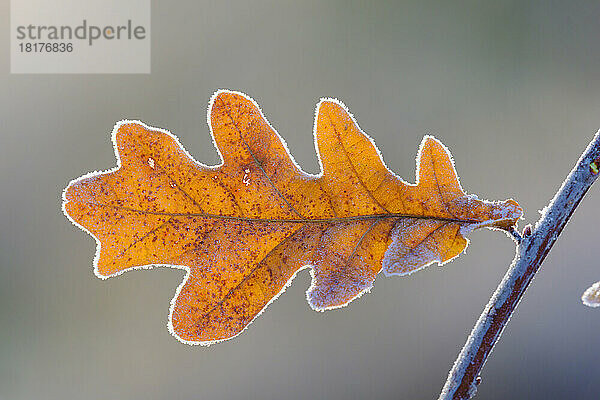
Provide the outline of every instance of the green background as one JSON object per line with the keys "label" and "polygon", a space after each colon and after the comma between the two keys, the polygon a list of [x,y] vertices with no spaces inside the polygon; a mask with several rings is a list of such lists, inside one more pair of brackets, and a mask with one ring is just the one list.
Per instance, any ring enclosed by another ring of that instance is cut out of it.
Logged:
{"label": "green background", "polygon": [[[375,139],[389,167],[407,180],[414,181],[414,158],[423,134],[432,133],[451,149],[465,191],[493,200],[515,197],[525,209],[525,223],[534,223],[600,124],[600,4],[596,1],[414,1],[410,2],[342,1],[194,1],[152,1],[152,73],[148,75],[9,75],[9,31],[5,28],[0,47],[0,399],[436,399],[451,366],[476,319],[514,256],[514,243],[499,231],[474,231],[468,252],[443,268],[433,266],[406,278],[378,276],[373,291],[340,310],[316,313],[307,306],[304,292],[311,282],[308,271],[301,272],[289,289],[238,338],[206,348],[185,346],[169,335],[166,326],[169,303],[185,272],[163,268],[130,272],[105,282],[91,273],[95,241],[69,223],[60,210],[60,195],[69,180],[90,171],[111,168],[116,163],[109,135],[116,120],[135,119],[173,131],[196,160],[213,165],[219,162],[206,125],[206,105],[213,91],[223,87],[242,91],[253,97],[285,140],[299,164],[308,172],[319,172],[312,137],[314,107],[320,97],[330,96],[345,101],[363,129]],[[600,276],[598,236],[600,187],[593,187],[542,267],[484,369],[477,399],[594,399],[600,395],[600,311],[582,306],[579,295]],[[2,25],[9,27],[9,0],[1,0]]]}

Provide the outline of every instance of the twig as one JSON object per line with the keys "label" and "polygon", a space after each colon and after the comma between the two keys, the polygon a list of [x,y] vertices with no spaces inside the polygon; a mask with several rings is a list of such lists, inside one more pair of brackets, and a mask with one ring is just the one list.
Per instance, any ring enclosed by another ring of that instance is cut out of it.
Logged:
{"label": "twig", "polygon": [[475,393],[481,379],[479,375],[489,355],[531,281],[572,214],[598,175],[600,163],[600,130],[594,137],[550,203],[544,210],[542,216],[531,233],[525,234],[521,238],[514,261],[480,316],[467,341],[450,371],[439,400],[460,399],[470,399]]}

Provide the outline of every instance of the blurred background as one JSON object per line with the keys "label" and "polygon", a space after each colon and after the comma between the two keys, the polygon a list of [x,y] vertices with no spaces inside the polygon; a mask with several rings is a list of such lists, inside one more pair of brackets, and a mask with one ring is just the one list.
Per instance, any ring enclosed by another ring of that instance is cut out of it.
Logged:
{"label": "blurred background", "polygon": [[[166,329],[169,303],[185,272],[166,268],[135,271],[102,282],[91,273],[95,241],[67,221],[60,209],[61,193],[69,180],[91,171],[114,167],[115,159],[109,136],[115,122],[127,117],[172,131],[196,159],[209,164],[219,163],[206,123],[207,102],[215,89],[230,88],[252,95],[306,172],[319,172],[311,134],[315,104],[323,96],[339,97],[354,113],[361,127],[376,140],[390,169],[414,183],[416,149],[424,134],[433,134],[451,149],[465,191],[493,200],[516,198],[525,209],[525,223],[534,223],[600,125],[600,3],[593,1],[399,1],[190,1],[152,1],[152,73],[148,75],[9,75],[9,36],[0,38],[0,323],[0,399],[436,399],[449,370],[479,314],[514,257],[514,243],[499,231],[474,231],[467,253],[443,268],[431,267],[406,278],[377,277],[373,291],[342,309],[317,314],[307,306],[304,293],[310,282],[308,270],[300,273],[289,289],[238,338],[206,348],[182,345]],[[592,399],[600,397],[600,312],[581,305],[580,294],[600,276],[598,236],[600,183],[588,193],[533,282],[484,369],[477,399]],[[3,26],[9,25],[9,0],[0,1]]]}

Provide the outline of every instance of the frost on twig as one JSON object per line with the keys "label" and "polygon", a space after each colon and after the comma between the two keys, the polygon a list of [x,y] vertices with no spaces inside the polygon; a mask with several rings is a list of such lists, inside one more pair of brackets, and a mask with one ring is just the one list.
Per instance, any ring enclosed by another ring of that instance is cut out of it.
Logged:
{"label": "frost on twig", "polygon": [[[479,318],[450,372],[439,399],[443,400],[456,399],[469,399],[474,396],[480,373],[489,355],[534,276],[584,195],[599,175],[600,167],[600,133],[598,131],[548,206],[544,208],[540,219],[533,229],[526,229],[518,245],[515,259]],[[597,283],[584,294],[583,301],[588,301],[596,306],[600,305],[600,283]]]}

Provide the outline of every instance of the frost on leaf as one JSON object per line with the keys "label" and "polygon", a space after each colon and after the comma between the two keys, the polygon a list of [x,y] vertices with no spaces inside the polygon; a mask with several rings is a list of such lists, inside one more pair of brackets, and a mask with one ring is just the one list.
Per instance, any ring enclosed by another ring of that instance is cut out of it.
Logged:
{"label": "frost on leaf", "polygon": [[600,307],[600,282],[596,282],[583,293],[582,298],[582,302],[586,305],[590,307]]}
{"label": "frost on leaf", "polygon": [[388,169],[373,141],[363,133],[347,110],[338,100],[324,99],[317,106],[314,135],[322,171],[318,176],[303,172],[291,156],[283,140],[269,124],[255,102],[242,93],[221,90],[212,97],[207,115],[211,133],[223,163],[208,167],[194,160],[169,132],[147,126],[138,121],[120,121],[112,131],[118,166],[108,171],[89,174],[71,182],[64,192],[63,210],[73,223],[90,233],[99,243],[94,264],[97,276],[107,278],[135,268],[163,265],[187,270],[187,274],[172,300],[168,327],[179,340],[191,344],[208,344],[236,336],[284,290],[300,269],[311,267],[312,283],[306,294],[310,307],[320,311],[344,306],[370,289],[376,276],[383,268],[386,275],[406,275],[435,262],[442,265],[460,254],[469,243],[464,235],[479,227],[509,229],[523,214],[516,201],[488,202],[463,192],[448,150],[430,135],[423,139],[417,155],[417,184],[408,184]]}

